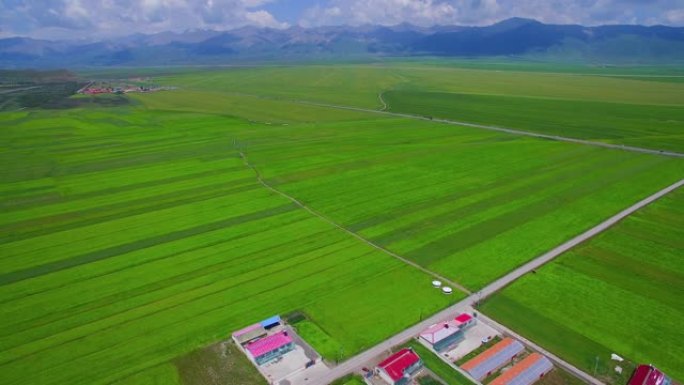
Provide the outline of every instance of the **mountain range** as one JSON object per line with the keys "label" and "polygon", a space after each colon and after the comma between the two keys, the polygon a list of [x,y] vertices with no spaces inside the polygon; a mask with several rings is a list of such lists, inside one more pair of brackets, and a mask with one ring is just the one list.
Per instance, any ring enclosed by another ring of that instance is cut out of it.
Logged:
{"label": "mountain range", "polygon": [[227,31],[195,30],[180,32],[165,32],[148,35],[140,34],[100,41],[50,41],[19,37],[0,39],[0,68],[23,68],[205,64],[224,64],[274,61],[292,61],[338,59],[365,59],[375,57],[414,57],[419,56],[456,57],[516,57],[568,61],[611,63],[641,63],[684,62],[684,27],[617,25],[588,27],[577,25],[551,25],[528,19],[513,18],[486,27],[438,26],[425,28],[404,24],[389,27],[381,26],[352,27],[348,26],[276,29],[248,27]]}

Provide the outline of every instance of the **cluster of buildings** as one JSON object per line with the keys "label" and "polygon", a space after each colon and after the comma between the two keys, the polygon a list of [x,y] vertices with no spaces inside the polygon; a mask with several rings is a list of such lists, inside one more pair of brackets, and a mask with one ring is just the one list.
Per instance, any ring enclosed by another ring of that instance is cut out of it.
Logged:
{"label": "cluster of buildings", "polygon": [[[302,354],[300,346],[309,346],[296,336],[294,330],[285,325],[281,317],[276,315],[232,333],[232,339],[267,379],[272,384],[280,383],[285,378],[292,379],[295,374],[302,378],[287,383],[297,384],[306,382],[306,376],[312,366],[318,365],[320,370],[329,370],[323,363],[319,365],[320,357],[313,360],[307,355],[297,356]],[[448,361],[453,368],[467,374],[477,383],[485,382],[490,385],[532,385],[554,369],[553,363],[546,357],[536,352],[529,352],[521,342],[513,338],[505,337],[457,367],[452,361]],[[476,327],[477,319],[472,314],[464,313],[445,321],[431,326],[419,334],[418,340],[443,359],[448,356],[445,352],[454,349],[464,349],[460,345],[466,338],[471,344],[464,350],[466,354],[472,351],[487,339],[473,344],[473,336],[481,336],[481,331],[491,327],[485,324]],[[424,362],[412,348],[403,348],[378,363],[372,371],[366,369],[368,382],[374,384],[401,385],[415,384],[417,378],[423,375]],[[671,379],[651,365],[639,365],[627,385],[672,385]],[[288,368],[276,368],[283,365]]]}
{"label": "cluster of buildings", "polygon": [[91,83],[78,91],[79,94],[91,95],[104,94],[123,94],[133,92],[150,92],[174,89],[171,87],[164,87],[148,85],[136,85],[123,83],[114,85],[110,83]]}

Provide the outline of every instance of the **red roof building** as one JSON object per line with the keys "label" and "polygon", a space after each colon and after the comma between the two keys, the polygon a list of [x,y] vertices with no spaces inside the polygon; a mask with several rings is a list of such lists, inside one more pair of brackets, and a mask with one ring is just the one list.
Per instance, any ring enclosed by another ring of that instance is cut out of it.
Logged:
{"label": "red roof building", "polygon": [[463,313],[459,315],[455,318],[455,320],[459,326],[466,326],[472,324],[470,323],[474,323],[474,319],[471,314]]}
{"label": "red roof building", "polygon": [[409,383],[411,377],[423,367],[422,361],[418,355],[410,349],[403,349],[392,355],[378,364],[377,369],[377,374],[391,385],[403,385]]}
{"label": "red roof building", "polygon": [[671,385],[671,379],[652,365],[639,365],[635,370],[628,384],[629,385]]}
{"label": "red roof building", "polygon": [[258,365],[261,365],[277,358],[295,349],[295,346],[293,340],[286,331],[283,331],[263,338],[249,344],[245,348]]}

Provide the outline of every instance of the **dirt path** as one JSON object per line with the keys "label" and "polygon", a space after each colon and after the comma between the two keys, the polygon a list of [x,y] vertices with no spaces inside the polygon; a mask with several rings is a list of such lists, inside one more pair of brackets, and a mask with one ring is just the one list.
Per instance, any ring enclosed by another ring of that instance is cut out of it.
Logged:
{"label": "dirt path", "polygon": [[[579,244],[605,231],[636,211],[659,199],[684,185],[683,179],[657,192],[611,217],[594,227],[516,269],[490,284],[478,292],[423,321],[391,337],[371,348],[351,358],[332,369],[325,377],[310,379],[312,384],[327,384],[345,375],[357,370],[373,358],[394,347],[401,344],[417,335],[429,326],[447,319],[460,312],[468,311],[472,305],[510,284],[529,272],[538,268]],[[557,363],[577,376],[594,385],[602,385],[601,382],[558,357],[550,355]]]}
{"label": "dirt path", "polygon": [[417,269],[446,284],[467,294],[472,294],[469,290],[457,283],[450,280],[415,263],[379,245],[348,229],[334,221],[314,210],[293,197],[277,189],[266,182],[262,177],[259,171],[249,161],[244,152],[240,151],[239,153],[245,165],[253,170],[259,183],[264,187],[273,192],[287,199],[306,211],[354,237],[362,242],[387,254],[400,261]]}
{"label": "dirt path", "polygon": [[388,105],[384,99],[383,96],[384,92],[380,92],[378,95],[379,101],[381,102],[382,106],[383,107],[379,110],[382,111],[387,111],[388,107]]}

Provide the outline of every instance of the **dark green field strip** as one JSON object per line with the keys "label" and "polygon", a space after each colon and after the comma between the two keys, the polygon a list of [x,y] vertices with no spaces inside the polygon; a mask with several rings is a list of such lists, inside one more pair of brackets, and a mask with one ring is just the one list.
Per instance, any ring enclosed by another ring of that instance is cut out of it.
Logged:
{"label": "dark green field strip", "polygon": [[194,173],[190,173],[169,178],[159,179],[155,179],[144,182],[115,186],[102,187],[102,189],[95,189],[88,192],[63,194],[50,191],[47,196],[43,193],[39,195],[33,195],[17,197],[8,192],[8,199],[0,203],[0,207],[7,213],[28,208],[33,208],[53,203],[83,199],[125,192],[148,187],[157,187],[168,184],[172,184],[192,179],[222,175],[243,169],[239,167],[209,170]]}
{"label": "dark green field strip", "polygon": [[[154,307],[150,306],[146,307],[142,315],[132,314],[134,318],[123,319],[113,325],[108,324],[105,329],[98,328],[99,333],[71,340],[63,341],[59,346],[52,346],[51,353],[57,353],[62,350],[68,350],[75,342],[80,344],[79,355],[73,358],[70,364],[84,364],[83,360],[103,355],[103,349],[115,349],[120,346],[124,346],[138,338],[144,338],[147,332],[144,327],[139,327],[139,323],[153,323],[155,329],[171,328],[191,318],[201,317],[214,312],[225,312],[225,308],[234,308],[238,304],[248,302],[272,294],[274,290],[284,290],[287,286],[298,287],[305,286],[295,292],[310,286],[305,278],[321,274],[334,269],[339,262],[326,259],[317,263],[311,263],[300,265],[294,278],[283,274],[267,275],[269,284],[263,287],[252,287],[257,284],[246,280],[237,290],[250,295],[248,296],[235,296],[235,300],[217,300],[217,295],[221,296],[223,289],[206,289],[201,298],[188,298],[194,293],[185,293],[181,302],[176,298],[158,302]],[[118,330],[118,337],[116,342],[104,342],[101,333],[108,335],[107,330],[115,325]],[[65,359],[55,358],[42,370],[49,370],[63,363]],[[183,304],[192,304],[183,311],[175,309]],[[16,361],[6,361],[2,362],[25,364],[26,360]],[[87,340],[92,340],[96,343],[90,346]],[[15,352],[11,357],[15,357],[23,352]],[[121,327],[126,327],[127,332],[122,332]],[[356,258],[364,257],[362,254]],[[224,284],[219,282],[215,285]]]}
{"label": "dark green field strip", "polygon": [[[588,170],[593,168],[597,161],[601,161],[601,157],[577,157],[574,161],[550,162],[547,166],[532,170],[525,169],[511,173],[512,179],[509,181],[505,179],[495,179],[492,184],[452,202],[447,202],[443,208],[436,206],[417,215],[417,220],[408,221],[402,220],[396,221],[388,227],[384,234],[378,237],[379,241],[388,243],[403,238],[402,233],[409,232],[415,229],[427,230],[431,228],[435,229],[456,223],[470,216],[476,215],[509,203],[513,203],[517,200],[532,199],[531,192],[540,191],[553,187],[553,182],[580,177]],[[616,162],[606,156],[604,162]]]}
{"label": "dark green field strip", "polygon": [[[47,325],[48,329],[29,330],[18,338],[11,336],[6,347],[3,343],[3,352],[0,357],[4,356],[4,351],[9,352],[10,361],[15,358],[13,353],[15,347],[20,351],[26,351],[27,346],[11,345],[27,337],[26,341],[35,341],[44,349],[51,348],[45,345],[48,340],[57,339],[60,344],[69,342],[73,338],[81,338],[81,330],[90,330],[94,324],[104,324],[106,329],[120,324],[109,324],[111,319],[122,319],[125,324],[170,308],[159,306],[163,302],[172,308],[228,290],[237,289],[249,281],[238,278],[246,275],[252,279],[262,272],[265,278],[279,277],[284,272],[291,268],[292,264],[303,265],[312,264],[318,266],[323,266],[327,258],[343,249],[339,244],[319,245],[307,249],[303,249],[301,253],[276,260],[270,255],[271,260],[261,264],[233,266],[232,273],[217,271],[214,275],[204,276],[207,272],[195,277],[188,278],[186,283],[177,288],[173,287],[165,288],[159,292],[151,292],[137,291],[138,295],[132,297],[129,302],[125,301],[116,303],[72,320],[72,324]],[[135,314],[135,318],[126,318],[126,314]],[[184,298],[182,302],[175,301],[175,298]],[[62,340],[60,335],[65,335],[68,340]],[[31,355],[39,351],[31,351]],[[0,360],[0,365],[6,362]]]}
{"label": "dark green field strip", "polygon": [[108,171],[113,169],[157,163],[167,161],[176,161],[180,159],[196,159],[198,155],[206,152],[210,153],[214,153],[218,151],[223,151],[227,154],[226,157],[233,157],[231,142],[226,140],[222,143],[215,140],[208,139],[205,143],[198,143],[194,145],[179,145],[180,148],[173,149],[169,148],[151,153],[142,153],[135,157],[132,157],[128,154],[124,154],[118,157],[113,157],[109,156],[99,161],[87,162],[81,162],[72,164],[68,164],[59,167],[59,173],[71,175],[82,173],[90,173],[100,171]]}
{"label": "dark green field strip", "polygon": [[72,212],[64,214],[44,217],[26,221],[12,223],[4,226],[0,226],[0,231],[6,235],[0,238],[0,242],[6,243],[52,233],[74,229],[113,220],[170,208],[180,205],[204,201],[210,199],[238,193],[245,192],[259,188],[251,179],[247,178],[241,180],[237,180],[232,183],[224,183],[213,186],[206,186],[135,200],[123,202],[111,205],[106,205],[96,208]]}
{"label": "dark green field strip", "polygon": [[101,172],[87,175],[63,176],[58,179],[59,187],[70,195],[79,197],[98,192],[102,193],[117,192],[121,189],[146,187],[158,184],[168,184],[178,180],[177,178],[192,177],[198,178],[204,174],[208,175],[213,172],[222,172],[231,173],[244,170],[244,165],[240,164],[238,158],[234,157],[235,153],[222,153],[222,158],[209,161],[200,160],[196,161],[165,162],[155,165],[146,165],[129,169],[118,169],[111,172]]}
{"label": "dark green field strip", "polygon": [[[177,294],[200,289],[221,280],[226,280],[261,268],[268,272],[268,267],[290,258],[293,262],[304,262],[303,258],[313,252],[323,253],[321,258],[326,258],[332,253],[340,253],[345,246],[334,245],[330,247],[332,240],[324,244],[310,236],[302,240],[302,248],[295,252],[286,253],[285,248],[293,249],[292,244],[286,244],[234,258],[226,262],[218,262],[208,266],[159,281],[152,281],[144,286],[123,291],[71,309],[65,309],[69,313],[50,314],[44,319],[29,320],[30,328],[25,327],[24,323],[19,323],[19,327],[5,336],[2,345],[2,350],[10,349],[32,341],[50,337],[58,333],[67,332],[136,308],[144,307]],[[281,255],[264,255],[264,252],[279,252]],[[254,258],[250,262],[246,258]]]}
{"label": "dark green field strip", "polygon": [[[593,371],[597,356],[604,357],[609,357],[614,351],[603,345],[574,331],[515,300],[505,295],[497,295],[484,303],[481,307],[482,312],[495,314],[495,318],[500,322],[508,326],[525,337],[530,339],[552,352],[559,354],[562,358],[571,363],[585,369],[589,368]],[[605,366],[611,364],[606,358],[599,362],[602,373],[613,368]]]}
{"label": "dark green field strip", "polygon": [[139,200],[143,198],[152,198],[157,195],[166,194],[170,191],[206,188],[211,188],[217,185],[234,183],[238,180],[246,181],[249,174],[245,169],[241,171],[214,176],[214,175],[194,177],[190,174],[186,179],[172,183],[114,192],[110,194],[104,193],[96,193],[80,199],[70,199],[68,187],[62,184],[58,184],[58,188],[63,191],[62,201],[53,204],[37,205],[20,210],[8,212],[0,218],[0,223],[6,224],[69,213],[75,211],[79,211],[121,203],[127,201]]}
{"label": "dark green field strip", "polygon": [[[552,170],[581,163],[578,159],[585,149],[579,149],[580,153],[570,152],[559,153],[557,157],[551,157],[546,165],[534,169],[534,174],[530,175],[532,169],[527,167],[514,170],[507,174],[493,179],[483,178],[478,184],[456,184],[451,192],[447,191],[445,194],[436,196],[428,200],[420,200],[398,208],[390,213],[382,213],[349,225],[348,228],[359,231],[388,222],[395,222],[399,218],[417,213],[459,200],[485,193],[490,193],[504,189],[507,195],[511,193],[510,189],[518,184],[529,183],[539,178],[547,178],[545,174]],[[446,182],[455,185],[454,181],[448,180]],[[431,186],[424,186],[424,188],[431,188]]]}
{"label": "dark green field strip", "polygon": [[[298,210],[247,222],[235,226],[192,236],[123,255],[119,258],[110,259],[56,272],[48,276],[42,276],[8,285],[0,286],[0,303],[4,304],[18,301],[20,307],[22,303],[36,308],[52,309],[60,304],[51,295],[68,291],[65,296],[72,298],[69,304],[117,292],[119,288],[131,284],[130,280],[150,277],[130,277],[129,274],[135,274],[139,271],[146,271],[148,263],[158,263],[169,258],[176,259],[183,255],[191,256],[196,253],[201,255],[207,250],[220,247],[229,242],[235,242],[246,236],[247,240],[257,239],[263,234],[267,239],[271,237],[271,233],[301,219],[304,214]],[[96,280],[103,283],[97,291],[87,290]],[[31,317],[39,311],[35,310],[25,316]],[[155,269],[155,276],[159,273]],[[12,317],[19,318],[19,314]]]}
{"label": "dark green field strip", "polygon": [[684,128],[684,107],[675,106],[642,105],[570,100],[559,100],[525,97],[403,91],[389,91],[384,94],[391,111],[419,114],[476,123],[491,124],[557,135],[561,135],[586,139],[617,140],[624,138],[645,138],[637,142],[653,149],[653,145],[648,138],[663,135],[673,138],[664,149],[684,151],[684,138],[681,133]]}
{"label": "dark green field strip", "polygon": [[76,266],[109,258],[138,249],[150,247],[160,243],[170,242],[174,240],[206,232],[252,220],[274,215],[278,213],[297,209],[293,204],[288,204],[252,213],[187,229],[177,231],[155,237],[145,239],[69,258],[9,273],[0,274],[0,285],[4,285],[65,269],[71,268]]}
{"label": "dark green field strip", "polygon": [[663,229],[655,226],[648,226],[638,225],[630,226],[628,225],[621,228],[620,231],[631,237],[645,241],[663,244],[668,244],[679,249],[684,249],[684,239],[679,237],[673,237],[671,233],[663,232]]}
{"label": "dark green field strip", "polygon": [[[497,157],[475,167],[464,167],[458,164],[451,164],[449,150],[460,156],[483,156],[479,148],[471,148],[464,152],[459,152],[457,148],[432,148],[430,155],[410,160],[410,167],[404,167],[400,164],[379,165],[371,170],[361,170],[356,173],[335,173],[323,178],[298,183],[291,186],[283,186],[284,190],[303,199],[309,198],[313,191],[338,189],[337,195],[315,196],[314,204],[325,208],[329,216],[337,207],[330,207],[329,202],[337,203],[341,209],[367,204],[362,210],[347,210],[335,216],[345,222],[355,223],[366,220],[374,214],[381,215],[394,214],[394,210],[402,210],[416,200],[438,199],[453,192],[460,185],[477,185],[501,178],[505,180],[518,171],[523,178],[535,173],[537,168],[543,168],[550,164],[564,162],[554,155],[550,155],[550,162],[544,163],[544,157],[549,157],[549,151],[537,158],[531,153],[527,162],[513,163],[509,160],[505,168],[497,162],[501,156],[501,162],[505,162],[513,145],[501,147],[500,154],[487,148]],[[411,190],[425,192],[425,197],[413,196]],[[533,149],[538,143],[521,140],[520,145],[529,144]],[[373,199],[377,200],[375,205],[368,204]],[[568,155],[567,164],[573,163]],[[339,196],[344,196],[344,201],[339,200]]]}
{"label": "dark green field strip", "polygon": [[[576,178],[582,175],[582,183],[564,176],[555,180],[547,180],[545,186],[538,186],[531,190],[523,191],[517,198],[528,197],[537,197],[529,202],[494,217],[477,223],[435,240],[408,253],[408,257],[423,265],[429,265],[453,252],[466,249],[506,231],[513,229],[550,211],[556,210],[559,206],[559,202],[565,205],[575,202],[600,188],[604,188],[625,178],[637,172],[642,172],[652,166],[640,160],[618,162],[619,169],[613,165],[604,165],[607,169],[577,170]],[[516,197],[503,196],[508,199],[508,204],[515,202]],[[552,191],[553,200],[543,196],[549,195],[547,190]],[[469,214],[456,216],[463,217]],[[659,160],[654,159],[654,163]]]}
{"label": "dark green field strip", "polygon": [[[311,232],[316,234],[323,230],[312,231],[310,221],[302,221],[302,213],[294,212],[287,212],[278,215],[244,223],[235,228],[217,230],[144,249],[137,250],[117,257],[113,262],[122,261],[130,262],[125,268],[121,268],[115,263],[92,264],[79,269],[78,274],[83,278],[74,281],[69,273],[57,272],[51,280],[41,279],[51,284],[45,287],[36,284],[31,286],[32,291],[21,296],[16,295],[3,301],[3,306],[13,317],[0,330],[14,330],[13,324],[20,324],[32,320],[59,315],[53,313],[98,300],[105,296],[113,295],[153,280],[173,276],[188,269],[200,268],[212,263],[223,262],[251,254],[284,240],[281,231]],[[258,232],[261,227],[277,226],[277,230]],[[102,287],[97,291],[87,291],[94,285]],[[58,298],[73,298],[67,302],[59,302]],[[14,294],[19,290],[3,289]],[[36,309],[31,312],[20,314],[27,309]],[[32,326],[29,322],[24,326]]]}
{"label": "dark green field strip", "polygon": [[[308,234],[297,239],[284,239],[280,230],[275,234],[265,234],[263,239],[259,238],[260,242],[246,242],[256,236],[251,235],[242,238],[230,239],[221,243],[214,243],[179,253],[166,254],[142,265],[133,266],[126,270],[83,280],[69,286],[57,288],[40,296],[23,297],[4,304],[8,315],[13,319],[1,328],[3,335],[46,324],[61,318],[71,318],[75,313],[113,303],[105,299],[130,299],[135,291],[149,294],[151,287],[159,287],[159,280],[167,283],[180,283],[210,273],[230,276],[234,271],[251,270],[265,266],[274,260],[259,261],[265,257],[286,259],[299,250],[302,254],[340,240],[328,233],[324,239],[313,239],[329,229],[312,230],[310,221],[303,221],[301,219],[297,222],[283,225],[283,229],[299,231]],[[103,287],[95,292],[82,292],[93,286]],[[261,256],[257,253],[267,251],[279,254]],[[74,298],[67,302],[55,302],[60,298]],[[120,256],[128,260],[134,258],[134,254]],[[24,313],[27,308],[40,309],[30,313]],[[300,248],[293,248],[300,241]],[[222,270],[207,271],[218,267]]]}
{"label": "dark green field strip", "polygon": [[[195,203],[191,203],[136,216],[122,218],[89,226],[84,229],[79,228],[0,245],[1,254],[0,259],[0,266],[7,272],[50,262],[80,254],[96,251],[110,245],[124,244],[157,236],[167,233],[240,216],[258,210],[263,210],[283,204],[284,200],[275,200],[272,193],[262,189],[220,196]],[[51,254],[44,254],[49,249]]]}
{"label": "dark green field strip", "polygon": [[633,258],[628,255],[618,254],[611,250],[594,246],[589,246],[570,254],[570,258],[575,257],[572,261],[568,260],[560,261],[559,263],[576,272],[593,278],[597,280],[609,282],[625,291],[629,291],[636,295],[646,296],[655,303],[660,303],[664,305],[679,309],[684,309],[684,296],[671,296],[672,287],[684,287],[684,277],[680,274],[643,260]]}
{"label": "dark green field strip", "polygon": [[[479,195],[485,194],[484,199],[479,199],[457,209],[427,218],[419,223],[413,223],[394,230],[373,239],[381,244],[388,245],[405,237],[409,234],[416,231],[425,231],[464,221],[465,218],[485,212],[490,209],[503,207],[514,204],[518,201],[528,201],[535,198],[533,193],[539,193],[543,198],[545,190],[555,191],[563,185],[571,187],[576,184],[575,179],[585,176],[587,172],[593,170],[597,159],[588,157],[576,160],[573,164],[567,165],[561,164],[557,170],[554,166],[547,170],[540,170],[533,176],[525,178],[520,174],[519,179],[509,184],[505,184],[493,189],[479,190]],[[555,207],[555,201],[544,198],[536,202],[548,209]],[[432,262],[426,254],[420,257],[423,264]],[[606,159],[605,162],[620,163],[617,159]],[[457,245],[458,243],[446,240],[450,244]],[[528,215],[537,215],[537,212],[533,212]],[[420,254],[424,250],[414,252]],[[475,239],[481,238],[477,235]]]}
{"label": "dark green field strip", "polygon": [[[40,347],[46,344],[61,343],[72,341],[74,337],[79,339],[83,332],[104,330],[112,327],[142,319],[148,316],[152,316],[162,311],[167,311],[184,304],[191,304],[193,299],[202,299],[206,297],[215,295],[227,289],[240,290],[252,280],[258,276],[259,272],[251,270],[245,274],[231,281],[213,281],[194,290],[177,293],[175,296],[165,297],[146,306],[136,307],[129,311],[122,312],[106,318],[98,322],[90,323],[74,330],[66,330],[52,336],[48,339],[36,340],[30,344]],[[281,280],[285,277],[280,273],[292,267],[289,261],[280,261],[269,266],[264,272],[267,277]],[[305,265],[325,256],[318,252],[314,256],[306,255],[297,256],[297,260],[302,261]],[[18,352],[27,352],[27,354],[33,354],[32,348],[27,345],[14,349]],[[4,351],[2,355],[11,362],[15,359],[9,350],[6,356]],[[322,264],[316,263],[308,266],[319,268]],[[207,305],[216,306],[216,303],[207,302]],[[330,267],[324,267],[325,271]],[[323,270],[314,270],[318,272]]]}

